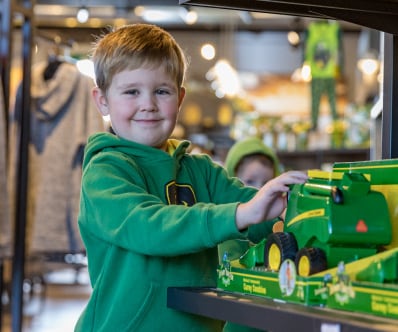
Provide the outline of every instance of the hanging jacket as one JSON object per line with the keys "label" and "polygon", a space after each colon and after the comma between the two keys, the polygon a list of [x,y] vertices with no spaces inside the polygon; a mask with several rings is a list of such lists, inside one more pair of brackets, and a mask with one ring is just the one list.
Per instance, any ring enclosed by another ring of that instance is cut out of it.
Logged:
{"label": "hanging jacket", "polygon": [[[49,66],[48,61],[35,64],[32,69],[30,121],[30,135],[28,164],[27,221],[27,242],[28,254],[40,252],[76,252],[85,250],[77,230],[77,216],[79,205],[79,198],[81,174],[81,163],[84,146],[90,134],[104,130],[103,120],[91,98],[91,90],[94,84],[92,80],[78,71],[75,65],[67,62],[58,63],[57,69],[53,71],[51,77],[43,75]],[[16,119],[19,119],[19,114],[22,110],[21,99],[18,93],[15,107]]]}

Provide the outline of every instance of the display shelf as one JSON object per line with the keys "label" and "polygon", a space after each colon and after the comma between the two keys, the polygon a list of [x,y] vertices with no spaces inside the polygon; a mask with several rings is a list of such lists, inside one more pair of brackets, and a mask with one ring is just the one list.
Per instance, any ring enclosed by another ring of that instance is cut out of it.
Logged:
{"label": "display shelf", "polygon": [[398,331],[398,320],[344,311],[281,302],[261,297],[241,294],[224,292],[215,288],[170,287],[168,291],[168,307],[177,310],[221,320],[228,321],[263,330],[269,330],[275,332],[297,331],[316,332],[355,332]]}
{"label": "display shelf", "polygon": [[370,159],[370,149],[365,149],[359,148],[357,149],[329,149],[325,150],[321,149],[317,150],[289,151],[278,151],[277,154],[280,161],[286,170],[291,169],[301,170],[314,169],[321,169],[324,164],[332,164],[336,162],[344,162],[365,161]]}

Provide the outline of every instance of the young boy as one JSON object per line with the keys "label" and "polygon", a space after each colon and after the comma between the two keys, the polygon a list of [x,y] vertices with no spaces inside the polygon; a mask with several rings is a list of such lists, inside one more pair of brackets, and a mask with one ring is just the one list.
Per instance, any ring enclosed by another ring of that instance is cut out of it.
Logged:
{"label": "young boy", "polygon": [[77,324],[75,331],[89,332],[110,331],[220,331],[222,326],[221,322],[167,308],[167,287],[172,286],[216,286],[217,245],[225,240],[237,238],[261,238],[262,222],[278,216],[284,208],[289,184],[304,182],[308,177],[300,172],[288,172],[269,182],[257,192],[254,188],[244,188],[240,181],[228,177],[227,172],[204,155],[190,155],[185,152],[190,142],[168,139],[176,123],[178,112],[185,94],[183,83],[186,67],[184,54],[171,35],[155,25],[135,24],[120,28],[107,34],[97,41],[93,54],[97,86],[93,91],[93,97],[100,112],[104,115],[109,115],[114,133],[99,133],[91,136],[86,147],[83,168],[80,213],[78,223],[87,252],[90,278],[93,289],[91,297]]}
{"label": "young boy", "polygon": [[280,174],[281,170],[279,159],[273,149],[263,143],[261,139],[257,137],[248,137],[236,142],[229,150],[225,160],[225,167],[230,176],[237,176],[245,185],[261,188],[266,182]]}
{"label": "young boy", "polygon": [[[249,137],[236,142],[229,150],[225,160],[224,166],[231,177],[237,177],[242,181],[244,185],[253,187],[259,189],[265,185],[269,181],[280,174],[280,166],[279,161],[274,151],[263,143],[262,140],[256,137]],[[230,260],[239,258],[249,247],[249,241],[246,239],[232,240],[226,241],[219,245],[219,260],[221,261],[227,251]],[[272,232],[273,223],[279,219],[268,222],[268,232],[263,229],[262,236],[265,236]]]}

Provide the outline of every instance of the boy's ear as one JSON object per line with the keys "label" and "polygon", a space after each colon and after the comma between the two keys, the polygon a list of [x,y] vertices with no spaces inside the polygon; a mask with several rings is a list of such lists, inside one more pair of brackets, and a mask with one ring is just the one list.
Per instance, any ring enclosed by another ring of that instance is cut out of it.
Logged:
{"label": "boy's ear", "polygon": [[98,109],[103,116],[105,116],[109,115],[109,112],[106,97],[103,93],[98,87],[94,87],[92,91],[92,96],[95,103]]}
{"label": "boy's ear", "polygon": [[179,96],[178,107],[180,107],[182,103],[185,96],[186,91],[184,87],[181,87],[180,89]]}

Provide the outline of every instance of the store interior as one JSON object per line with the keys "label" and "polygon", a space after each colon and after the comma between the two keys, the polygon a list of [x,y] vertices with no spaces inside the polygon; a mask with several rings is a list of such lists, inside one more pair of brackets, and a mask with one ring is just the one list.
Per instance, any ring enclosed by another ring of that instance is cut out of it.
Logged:
{"label": "store interior", "polygon": [[[222,164],[228,150],[234,142],[248,136],[259,136],[277,152],[284,169],[315,169],[330,170],[334,162],[381,159],[382,155],[380,136],[383,82],[383,31],[341,20],[327,20],[327,24],[337,23],[339,30],[338,59],[335,75],[335,101],[333,106],[325,93],[321,94],[315,129],[311,113],[311,77],[305,74],[309,63],[306,54],[309,26],[313,23],[326,21],[315,17],[299,16],[230,9],[178,5],[178,1],[120,1],[90,0],[62,1],[41,0],[16,4],[8,0],[1,13],[2,47],[3,122],[1,127],[3,147],[1,182],[3,187],[0,209],[1,245],[4,252],[2,263],[2,325],[11,331],[70,331],[72,327],[54,319],[56,312],[46,313],[46,308],[60,308],[58,314],[74,324],[90,292],[84,250],[75,235],[71,238],[75,226],[57,228],[50,223],[57,218],[44,207],[60,203],[63,208],[67,203],[54,192],[47,192],[40,219],[30,220],[32,196],[36,201],[41,192],[30,193],[33,186],[41,187],[37,173],[40,161],[27,158],[32,143],[26,135],[26,126],[32,126],[26,116],[34,107],[35,93],[31,88],[37,85],[37,76],[56,61],[69,63],[78,69],[77,75],[92,83],[92,71],[88,60],[95,37],[105,33],[109,27],[140,22],[157,24],[170,32],[188,55],[190,63],[186,80],[187,96],[182,106],[175,138],[190,140],[197,151],[210,154],[216,161]],[[67,140],[76,145],[74,138],[58,137],[62,145]],[[79,173],[74,172],[72,181],[77,188]],[[333,117],[331,109],[336,106],[337,118]],[[82,111],[87,111],[88,98]],[[58,198],[48,202],[49,196]],[[101,119],[107,127],[106,119]]]}

